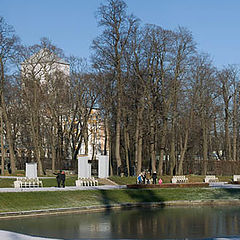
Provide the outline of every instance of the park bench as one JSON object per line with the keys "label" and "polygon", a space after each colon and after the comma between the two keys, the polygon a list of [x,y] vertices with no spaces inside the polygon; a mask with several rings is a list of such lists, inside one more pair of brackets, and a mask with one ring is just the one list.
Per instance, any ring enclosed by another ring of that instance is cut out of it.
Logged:
{"label": "park bench", "polygon": [[207,183],[212,182],[217,182],[220,180],[214,175],[206,175],[204,181],[205,182]]}
{"label": "park bench", "polygon": [[173,176],[171,182],[174,183],[184,183],[188,182],[188,178],[187,178],[184,176]]}
{"label": "park bench", "polygon": [[17,178],[16,182],[15,180],[14,183],[14,188],[30,188],[43,187],[43,185],[42,181],[41,181],[37,178],[28,178],[24,177],[22,178]]}
{"label": "park bench", "polygon": [[233,175],[233,182],[240,182],[240,175]]}
{"label": "park bench", "polygon": [[93,178],[78,178],[80,179],[76,180],[76,185],[77,187],[84,186],[96,186],[98,185],[98,181]]}

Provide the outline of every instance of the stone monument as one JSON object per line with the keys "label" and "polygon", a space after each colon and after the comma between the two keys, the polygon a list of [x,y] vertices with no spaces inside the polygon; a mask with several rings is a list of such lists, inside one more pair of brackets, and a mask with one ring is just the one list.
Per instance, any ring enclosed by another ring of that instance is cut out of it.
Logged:
{"label": "stone monument", "polygon": [[26,177],[30,179],[36,179],[37,177],[37,163],[26,163]]}
{"label": "stone monument", "polygon": [[91,178],[91,163],[89,163],[89,157],[87,156],[79,156],[78,159],[78,179],[83,178]]}
{"label": "stone monument", "polygon": [[109,176],[109,156],[107,155],[99,155],[98,158],[98,177],[101,178],[108,178]]}

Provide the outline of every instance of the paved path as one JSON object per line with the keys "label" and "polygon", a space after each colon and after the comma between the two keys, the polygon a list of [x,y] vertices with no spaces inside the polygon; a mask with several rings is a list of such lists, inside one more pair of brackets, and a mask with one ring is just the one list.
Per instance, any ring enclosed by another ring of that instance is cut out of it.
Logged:
{"label": "paved path", "polygon": [[48,191],[69,191],[86,190],[105,190],[118,189],[122,189],[126,188],[126,185],[103,185],[101,186],[85,186],[79,187],[71,186],[63,188],[53,187],[49,187],[31,188],[0,188],[0,192],[31,192]]}
{"label": "paved path", "polygon": [[[25,178],[25,176],[0,176],[0,180],[1,178],[4,179],[14,179],[21,178]],[[52,176],[54,177],[37,177],[40,179],[56,179],[56,177]]]}
{"label": "paved path", "polygon": [[[3,192],[30,192],[49,191],[68,191],[87,190],[102,190],[121,189],[125,189],[128,187],[125,185],[103,185],[99,186],[84,186],[80,187],[72,186],[67,186],[64,188],[53,187],[27,188],[0,188],[0,193]],[[213,188],[221,188],[240,189],[240,184],[228,184],[224,182],[211,182],[213,183],[209,183],[209,186]]]}
{"label": "paved path", "polygon": [[56,238],[47,238],[35,237],[27,235],[17,233],[8,231],[0,230],[0,239],[3,240],[42,240],[49,239],[53,240]]}
{"label": "paved path", "polygon": [[240,189],[240,184],[229,184],[225,182],[213,182],[208,184],[210,185],[208,186],[215,188],[227,188],[236,189]]}

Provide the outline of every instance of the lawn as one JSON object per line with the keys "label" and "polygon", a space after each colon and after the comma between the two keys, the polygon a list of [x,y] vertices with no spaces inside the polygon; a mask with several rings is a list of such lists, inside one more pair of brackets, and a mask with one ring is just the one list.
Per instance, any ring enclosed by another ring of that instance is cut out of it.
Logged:
{"label": "lawn", "polygon": [[168,189],[135,190],[121,189],[123,190],[94,190],[59,192],[40,192],[0,193],[0,212],[19,211],[61,208],[67,208],[89,206],[106,205],[113,204],[130,203],[153,202],[159,202],[185,200],[225,200],[240,199],[240,189],[224,189],[202,188],[195,188],[173,189]]}
{"label": "lawn", "polygon": [[[0,178],[0,188],[11,188],[14,186],[13,182],[17,179],[11,178]],[[46,179],[41,179],[43,182],[43,186],[46,187],[53,187],[57,186],[57,182],[55,176],[54,178]],[[65,181],[66,186],[76,186],[75,181],[77,178],[77,176],[67,176],[66,179],[66,183]]]}
{"label": "lawn", "polygon": [[[135,184],[136,184],[136,177],[127,177],[111,176],[110,179],[120,185]],[[205,176],[201,175],[185,175],[189,180],[190,183],[199,182],[203,182]],[[217,176],[221,182],[231,182],[232,180],[232,176]],[[163,181],[163,183],[170,183],[171,181],[172,176],[161,176],[161,178]]]}

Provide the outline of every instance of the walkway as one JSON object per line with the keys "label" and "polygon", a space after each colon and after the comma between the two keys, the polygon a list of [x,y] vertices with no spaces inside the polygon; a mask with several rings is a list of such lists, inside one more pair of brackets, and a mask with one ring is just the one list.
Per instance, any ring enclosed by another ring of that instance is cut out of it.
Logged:
{"label": "walkway", "polygon": [[83,187],[68,186],[70,187],[66,186],[65,188],[51,187],[29,188],[0,188],[0,192],[31,192],[48,191],[69,191],[86,190],[104,190],[119,189],[123,189],[127,187],[124,185],[103,185],[101,186],[81,186]]}
{"label": "walkway", "polygon": [[42,240],[49,239],[53,240],[56,238],[47,238],[37,237],[21,234],[13,232],[8,231],[0,230],[0,239],[5,240]]}
{"label": "walkway", "polygon": [[240,189],[240,184],[229,184],[225,182],[213,182],[209,183],[209,186],[213,188],[227,188],[236,189]]}
{"label": "walkway", "polygon": [[[0,193],[3,192],[30,192],[49,191],[69,191],[88,190],[104,190],[121,189],[125,189],[128,187],[125,185],[102,185],[98,186],[83,186],[79,187],[73,186],[66,186],[65,188],[51,187],[30,188],[0,188]],[[223,188],[240,189],[240,184],[228,184],[224,182],[213,182],[208,185],[212,188]]]}

